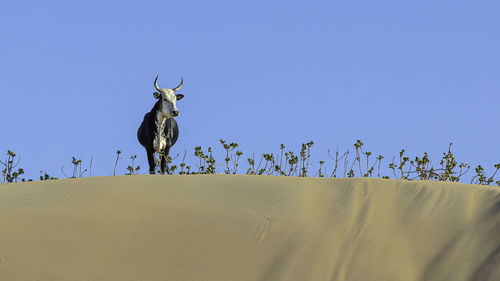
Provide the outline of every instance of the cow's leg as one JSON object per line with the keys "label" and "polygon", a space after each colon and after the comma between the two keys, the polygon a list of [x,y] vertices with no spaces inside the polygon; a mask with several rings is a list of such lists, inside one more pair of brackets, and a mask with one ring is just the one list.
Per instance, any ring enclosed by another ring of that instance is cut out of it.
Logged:
{"label": "cow's leg", "polygon": [[151,174],[155,174],[155,167],[154,154],[154,150],[152,149],[148,149],[146,148],[147,155],[148,159],[149,167],[149,173]]}
{"label": "cow's leg", "polygon": [[160,168],[161,174],[164,174],[166,171],[169,175],[170,173],[167,168],[167,158],[169,154],[170,147],[167,146],[167,147],[164,152],[160,162]]}

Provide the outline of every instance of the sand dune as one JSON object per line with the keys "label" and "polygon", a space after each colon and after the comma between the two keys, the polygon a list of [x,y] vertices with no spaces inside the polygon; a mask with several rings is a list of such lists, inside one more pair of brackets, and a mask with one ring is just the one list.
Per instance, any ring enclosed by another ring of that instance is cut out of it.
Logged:
{"label": "sand dune", "polygon": [[372,179],[334,179],[215,175],[193,176],[142,176],[103,177],[0,185],[0,281],[116,281],[215,280],[219,281],[280,280],[353,280],[360,281],[437,280],[500,280],[500,189],[473,185],[424,181],[407,181]]}

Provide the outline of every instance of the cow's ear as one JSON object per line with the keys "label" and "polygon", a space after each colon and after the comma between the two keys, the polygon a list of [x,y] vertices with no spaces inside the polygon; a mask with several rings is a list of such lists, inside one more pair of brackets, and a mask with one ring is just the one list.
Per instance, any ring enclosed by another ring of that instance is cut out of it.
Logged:
{"label": "cow's ear", "polygon": [[180,100],[185,96],[181,94],[176,94],[176,100]]}
{"label": "cow's ear", "polygon": [[157,92],[154,92],[153,94],[156,99],[159,99],[161,95]]}

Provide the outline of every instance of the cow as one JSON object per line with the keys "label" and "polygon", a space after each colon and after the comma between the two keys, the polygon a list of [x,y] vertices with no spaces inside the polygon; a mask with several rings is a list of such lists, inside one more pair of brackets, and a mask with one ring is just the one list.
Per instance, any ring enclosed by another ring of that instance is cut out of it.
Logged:
{"label": "cow", "polygon": [[179,112],[176,106],[176,101],[181,100],[184,96],[181,94],[174,94],[183,86],[183,78],[178,86],[172,89],[164,88],[159,88],[157,83],[158,77],[157,75],[154,81],[154,86],[157,91],[152,94],[158,100],[154,105],[150,112],[146,113],[142,122],[137,132],[137,136],[140,143],[146,150],[149,166],[149,174],[155,174],[156,164],[154,158],[154,153],[157,152],[160,156],[160,173],[165,174],[167,167],[167,157],[172,146],[176,143],[179,132],[177,123],[174,118],[179,116]]}

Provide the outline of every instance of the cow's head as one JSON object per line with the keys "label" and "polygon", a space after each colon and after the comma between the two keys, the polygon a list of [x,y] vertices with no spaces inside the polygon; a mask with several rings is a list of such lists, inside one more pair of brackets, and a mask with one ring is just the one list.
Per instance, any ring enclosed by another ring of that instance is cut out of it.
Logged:
{"label": "cow's head", "polygon": [[174,94],[181,88],[183,84],[183,80],[181,77],[181,82],[178,86],[173,89],[163,88],[163,89],[158,87],[157,83],[158,75],[154,82],[155,89],[159,92],[154,92],[154,97],[159,100],[159,111],[167,118],[179,116],[179,112],[176,106],[176,101],[182,99],[184,96],[181,94]]}

